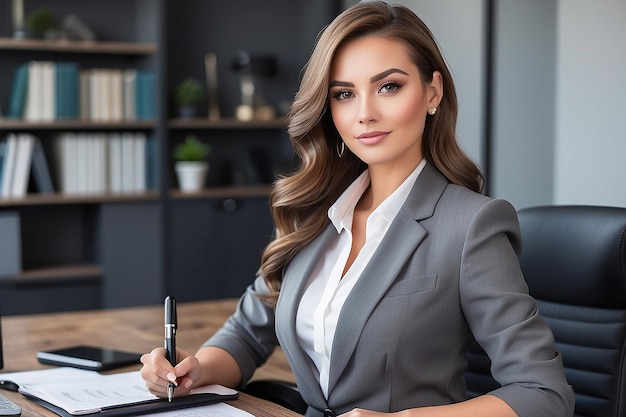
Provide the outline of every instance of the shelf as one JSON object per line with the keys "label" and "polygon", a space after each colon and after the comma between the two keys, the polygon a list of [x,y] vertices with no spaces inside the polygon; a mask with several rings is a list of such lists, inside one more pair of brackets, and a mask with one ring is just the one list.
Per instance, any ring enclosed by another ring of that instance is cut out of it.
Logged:
{"label": "shelf", "polygon": [[6,277],[0,277],[0,287],[8,285],[13,286],[49,284],[57,284],[65,282],[87,282],[101,279],[104,271],[100,265],[92,264],[77,264],[75,265],[63,265],[30,269],[24,271],[18,275]]}
{"label": "shelf", "polygon": [[0,50],[31,51],[43,51],[94,54],[114,54],[137,55],[148,55],[156,53],[157,49],[156,45],[151,43],[115,42],[91,41],[48,40],[0,38]]}
{"label": "shelf", "polygon": [[118,130],[134,130],[151,129],[155,127],[157,123],[153,120],[141,121],[110,121],[106,122],[100,121],[72,120],[38,121],[31,121],[11,119],[4,119],[0,118],[0,129],[3,130],[87,130],[95,129]]}
{"label": "shelf", "polygon": [[263,120],[241,121],[234,118],[224,118],[217,120],[211,120],[207,118],[179,119],[169,119],[169,127],[172,129],[286,129],[288,125],[288,121],[286,117],[265,121]]}
{"label": "shelf", "polygon": [[236,198],[259,197],[268,197],[272,189],[272,185],[261,185],[257,186],[220,187],[204,189],[198,192],[190,193],[184,193],[177,189],[170,190],[170,197],[173,199],[187,200],[192,199],[219,198]]}
{"label": "shelf", "polygon": [[7,199],[0,198],[0,207],[26,206],[47,205],[56,204],[54,205],[71,204],[97,204],[104,203],[127,202],[157,200],[159,195],[157,191],[150,191],[145,193],[123,194],[75,195],[53,194],[28,194],[25,198]]}

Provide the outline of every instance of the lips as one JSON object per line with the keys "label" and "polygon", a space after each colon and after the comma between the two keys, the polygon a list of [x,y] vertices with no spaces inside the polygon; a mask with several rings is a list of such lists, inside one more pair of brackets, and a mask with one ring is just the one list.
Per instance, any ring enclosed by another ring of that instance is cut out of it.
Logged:
{"label": "lips", "polygon": [[387,136],[390,132],[380,131],[368,131],[370,132],[365,132],[356,137],[359,142],[366,145],[374,145],[379,143],[383,141]]}

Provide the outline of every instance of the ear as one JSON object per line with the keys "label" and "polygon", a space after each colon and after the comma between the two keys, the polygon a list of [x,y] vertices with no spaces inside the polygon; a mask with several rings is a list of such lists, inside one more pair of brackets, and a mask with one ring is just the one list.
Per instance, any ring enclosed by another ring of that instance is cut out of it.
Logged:
{"label": "ear", "polygon": [[443,80],[440,71],[434,71],[431,82],[426,85],[426,89],[428,102],[428,107],[438,107],[442,99],[443,95]]}

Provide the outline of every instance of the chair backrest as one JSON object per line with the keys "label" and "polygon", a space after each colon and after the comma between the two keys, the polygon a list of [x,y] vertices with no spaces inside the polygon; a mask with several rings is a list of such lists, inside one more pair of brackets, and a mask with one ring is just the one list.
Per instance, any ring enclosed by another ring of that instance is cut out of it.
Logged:
{"label": "chair backrest", "polygon": [[[521,266],[531,294],[537,301],[540,312],[553,331],[558,349],[562,354],[566,375],[576,394],[575,417],[626,417],[626,208],[591,206],[547,206],[523,209],[518,212],[523,242]],[[489,376],[489,360],[474,347],[468,355],[469,369],[466,376],[469,397],[486,392],[497,385]]]}

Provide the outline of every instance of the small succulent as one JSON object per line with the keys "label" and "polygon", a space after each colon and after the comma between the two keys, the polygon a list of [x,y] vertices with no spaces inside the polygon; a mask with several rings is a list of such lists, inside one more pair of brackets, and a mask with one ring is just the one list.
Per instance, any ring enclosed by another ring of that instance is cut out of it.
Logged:
{"label": "small succulent", "polygon": [[183,161],[187,162],[194,161],[202,161],[209,155],[212,149],[210,145],[202,142],[194,135],[190,134],[185,137],[184,141],[178,144],[174,149],[173,156],[176,161]]}
{"label": "small succulent", "polygon": [[59,22],[56,13],[52,10],[45,7],[41,7],[32,12],[27,18],[26,23],[26,27],[33,36],[37,38],[44,38],[47,32],[58,28]]}
{"label": "small succulent", "polygon": [[187,78],[177,85],[175,92],[174,97],[176,104],[181,105],[194,105],[199,103],[203,100],[204,96],[204,88],[202,84],[196,80],[192,78]]}

